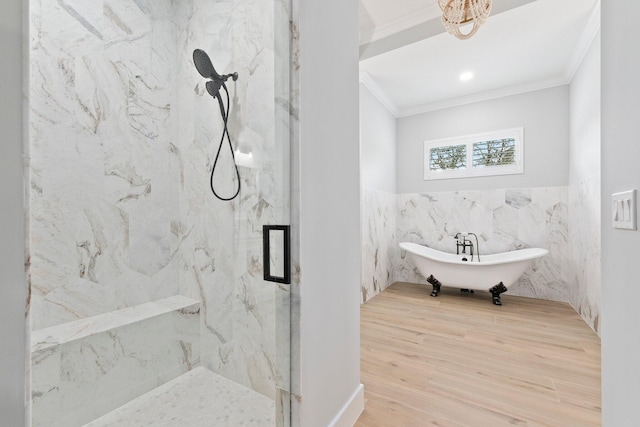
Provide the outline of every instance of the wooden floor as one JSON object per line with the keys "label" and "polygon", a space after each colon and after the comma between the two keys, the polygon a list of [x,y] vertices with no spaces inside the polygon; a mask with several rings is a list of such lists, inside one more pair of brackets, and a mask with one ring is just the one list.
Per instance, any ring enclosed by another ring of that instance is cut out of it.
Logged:
{"label": "wooden floor", "polygon": [[355,427],[450,426],[523,426],[584,427],[601,425],[600,372],[600,339],[568,304],[513,296],[502,294],[502,306],[492,306],[490,293],[461,294],[458,290],[444,288],[437,298],[430,297],[431,286],[404,283],[396,283],[361,306],[361,379],[365,392],[365,409]]}

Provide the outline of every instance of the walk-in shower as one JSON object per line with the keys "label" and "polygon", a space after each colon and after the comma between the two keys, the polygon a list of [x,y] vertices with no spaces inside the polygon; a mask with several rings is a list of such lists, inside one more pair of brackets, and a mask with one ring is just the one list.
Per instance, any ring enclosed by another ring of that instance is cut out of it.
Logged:
{"label": "walk-in shower", "polygon": [[[290,2],[255,0],[29,0],[29,85],[28,204],[31,347],[31,418],[33,427],[130,425],[185,426],[289,426],[289,284],[263,280],[263,225],[289,223],[289,37]],[[219,75],[204,52],[208,52],[219,70],[234,70],[231,74]],[[235,161],[234,149],[253,156]]]}

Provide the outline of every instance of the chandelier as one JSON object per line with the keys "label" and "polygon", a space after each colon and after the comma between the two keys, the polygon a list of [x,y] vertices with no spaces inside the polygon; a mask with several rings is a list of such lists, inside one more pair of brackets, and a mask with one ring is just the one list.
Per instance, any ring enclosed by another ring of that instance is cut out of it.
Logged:
{"label": "chandelier", "polygon": [[[492,4],[492,0],[438,0],[438,4],[443,13],[442,20],[444,26],[448,32],[460,39],[467,39],[473,36],[487,19],[490,13]],[[465,34],[461,32],[460,27],[473,22],[473,26],[471,30]]]}

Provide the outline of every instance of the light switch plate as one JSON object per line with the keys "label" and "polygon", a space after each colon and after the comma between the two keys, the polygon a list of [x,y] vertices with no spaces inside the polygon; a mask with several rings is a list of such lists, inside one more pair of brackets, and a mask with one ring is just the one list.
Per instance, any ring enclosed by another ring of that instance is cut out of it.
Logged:
{"label": "light switch plate", "polygon": [[618,229],[637,230],[636,219],[637,215],[636,212],[636,190],[631,190],[612,194],[612,209],[613,227]]}

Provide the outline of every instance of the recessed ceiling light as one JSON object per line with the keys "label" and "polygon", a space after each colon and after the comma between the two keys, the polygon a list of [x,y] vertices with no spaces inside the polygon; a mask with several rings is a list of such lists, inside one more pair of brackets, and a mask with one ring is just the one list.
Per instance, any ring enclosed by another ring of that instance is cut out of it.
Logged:
{"label": "recessed ceiling light", "polygon": [[461,74],[460,73],[459,79],[462,81],[467,81],[471,80],[474,76],[474,74],[470,71],[469,71]]}

